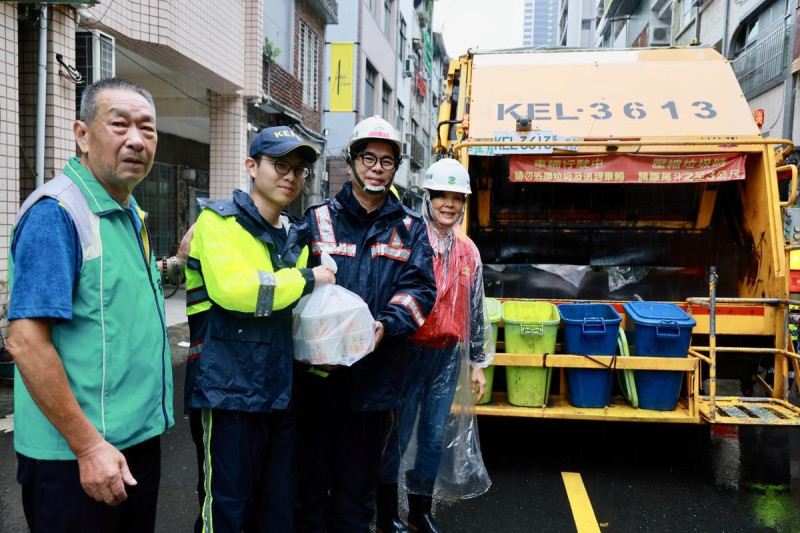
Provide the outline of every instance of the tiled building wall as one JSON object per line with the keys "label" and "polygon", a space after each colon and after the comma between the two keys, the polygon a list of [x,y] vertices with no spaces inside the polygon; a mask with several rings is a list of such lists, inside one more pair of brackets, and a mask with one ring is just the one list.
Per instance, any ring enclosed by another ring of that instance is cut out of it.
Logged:
{"label": "tiled building wall", "polygon": [[21,203],[21,198],[27,197],[35,188],[36,115],[37,85],[38,32],[34,26],[20,18],[18,29],[19,34],[18,45],[19,76],[18,80],[19,88],[19,137],[20,148],[18,156],[18,172],[19,178],[18,195],[15,201],[18,207]]}
{"label": "tiled building wall", "polygon": [[347,171],[348,166],[345,157],[328,157],[328,164],[329,193],[328,197],[332,198],[341,190],[343,186],[349,179],[349,175]]}
{"label": "tiled building wall", "polygon": [[65,63],[69,65],[75,65],[75,33],[77,26],[73,12],[65,6],[53,6],[48,35],[46,135],[45,164],[45,182],[61,173],[69,158],[76,154],[76,144],[74,139],[73,126],[76,115],[75,109],[76,85],[70,80],[59,75],[60,67],[56,59],[57,54],[62,56]]}
{"label": "tiled building wall", "polygon": [[748,104],[751,110],[759,109],[764,109],[765,121],[760,131],[765,137],[782,138],[783,132],[784,113],[782,112],[785,93],[785,82],[765,92],[749,99]]}
{"label": "tiled building wall", "polygon": [[[47,64],[44,181],[48,180],[60,173],[67,161],[76,151],[72,128],[75,117],[75,84],[70,80],[59,75],[60,68],[55,55],[62,55],[65,63],[75,65],[75,33],[76,25],[73,12],[65,6],[51,6],[48,18],[48,45]],[[38,25],[22,23],[20,27],[19,51],[20,141],[22,149],[18,162],[18,171],[20,178],[18,202],[22,201],[35,189],[36,122],[38,83]]]}
{"label": "tiled building wall", "polygon": [[231,94],[245,87],[245,13],[255,12],[249,6],[257,0],[242,0],[219,2],[212,0],[174,0],[170,2],[159,0],[119,0],[115,2],[104,2],[87,9],[90,17],[85,24],[100,28],[115,36],[122,45],[164,66],[206,83],[211,90],[223,94]]}
{"label": "tiled building wall", "polygon": [[[0,55],[0,280],[7,280],[7,264],[10,226],[17,209],[19,167],[18,163],[19,145],[19,91],[17,74],[18,70],[18,29],[16,4],[0,3],[0,48],[6,52]],[[0,302],[7,302],[7,290],[0,291]]]}
{"label": "tiled building wall", "polygon": [[296,5],[295,34],[294,61],[295,76],[300,80],[300,51],[301,47],[300,38],[300,20],[318,36],[317,63],[318,67],[317,84],[318,103],[315,109],[302,103],[302,94],[300,110],[305,126],[316,131],[321,131],[321,112],[323,99],[322,90],[322,81],[324,70],[324,60],[323,55],[325,48],[325,41],[324,24],[310,8],[304,0],[297,0]]}
{"label": "tiled building wall", "polygon": [[261,0],[245,0],[245,17],[244,21],[245,27],[244,57],[245,67],[244,94],[250,97],[261,97],[263,88],[261,83],[263,64],[263,14],[264,6]]}
{"label": "tiled building wall", "polygon": [[249,192],[249,183],[250,179],[244,167],[244,160],[247,154],[247,115],[246,102],[242,97],[234,95],[220,95],[213,92],[210,97],[211,106],[210,127],[210,187],[209,194],[212,199],[222,199],[230,197],[232,190],[237,187]]}

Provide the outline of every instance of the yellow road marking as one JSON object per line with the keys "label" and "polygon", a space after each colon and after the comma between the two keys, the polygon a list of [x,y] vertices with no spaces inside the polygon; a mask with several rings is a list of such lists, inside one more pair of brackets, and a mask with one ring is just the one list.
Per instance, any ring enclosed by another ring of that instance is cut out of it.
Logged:
{"label": "yellow road marking", "polygon": [[578,533],[600,533],[600,529],[587,493],[579,473],[562,472],[562,477],[570,504]]}

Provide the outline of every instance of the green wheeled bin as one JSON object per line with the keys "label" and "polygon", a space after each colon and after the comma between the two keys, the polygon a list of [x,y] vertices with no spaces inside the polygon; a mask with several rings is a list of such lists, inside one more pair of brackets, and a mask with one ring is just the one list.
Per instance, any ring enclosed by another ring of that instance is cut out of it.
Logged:
{"label": "green wheeled bin", "polygon": [[[501,303],[497,300],[493,298],[485,298],[485,304],[487,312],[492,328],[492,337],[496,345],[497,340],[499,323],[502,317],[502,312]],[[492,398],[492,391],[494,376],[494,366],[490,365],[484,369],[486,381],[486,387],[485,394],[480,402],[475,402],[476,394],[473,392],[473,402],[479,405],[488,404]]]}
{"label": "green wheeled bin", "polygon": [[[502,306],[506,353],[531,354],[554,354],[560,317],[556,306],[549,302],[514,300],[504,302]],[[546,406],[548,399],[552,369],[540,367],[523,367],[507,366],[506,377],[509,404],[530,407]]]}

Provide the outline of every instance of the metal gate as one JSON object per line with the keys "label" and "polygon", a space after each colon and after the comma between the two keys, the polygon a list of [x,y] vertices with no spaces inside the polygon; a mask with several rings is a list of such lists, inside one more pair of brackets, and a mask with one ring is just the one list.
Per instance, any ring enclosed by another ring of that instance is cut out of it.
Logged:
{"label": "metal gate", "polygon": [[176,236],[178,208],[177,204],[178,166],[170,164],[155,162],[149,175],[134,189],[133,194],[142,209],[148,213],[148,227],[150,234],[152,246],[157,257],[168,256],[175,252],[179,241]]}

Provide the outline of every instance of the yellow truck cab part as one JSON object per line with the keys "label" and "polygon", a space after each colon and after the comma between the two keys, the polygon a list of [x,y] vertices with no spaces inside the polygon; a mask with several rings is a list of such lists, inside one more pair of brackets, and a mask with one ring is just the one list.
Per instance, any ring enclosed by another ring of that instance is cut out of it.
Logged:
{"label": "yellow truck cab part", "polygon": [[[697,322],[687,358],[615,357],[588,358],[565,353],[560,341],[554,354],[508,354],[500,341],[496,365],[543,366],[563,369],[546,407],[530,408],[508,405],[503,392],[495,392],[492,403],[476,407],[485,415],[700,423],[800,425],[800,411],[788,402],[790,368],[798,375],[798,360],[788,334],[789,298],[789,248],[783,230],[775,167],[792,148],[791,141],[762,139],[729,62],[711,48],[685,48],[472,52],[450,63],[445,102],[440,108],[437,148],[458,158],[470,171],[473,193],[463,225],[480,250],[485,266],[487,295],[501,299],[539,299],[556,303],[580,301],[612,303],[619,312],[623,302],[638,298],[680,304]],[[563,368],[603,368],[684,372],[685,380],[677,409],[669,412],[639,410],[616,399],[605,409],[578,408],[569,404]],[[717,379],[739,382],[741,395],[717,395]]]}

